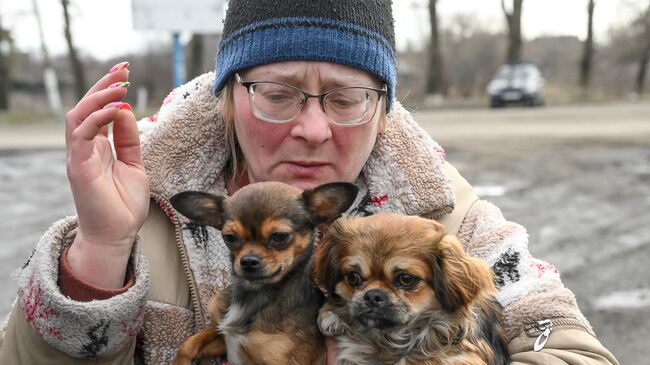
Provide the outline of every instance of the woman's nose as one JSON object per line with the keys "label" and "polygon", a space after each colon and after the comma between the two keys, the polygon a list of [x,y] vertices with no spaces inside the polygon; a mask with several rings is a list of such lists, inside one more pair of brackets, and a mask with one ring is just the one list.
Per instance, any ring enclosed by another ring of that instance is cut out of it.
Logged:
{"label": "woman's nose", "polygon": [[303,138],[310,146],[318,146],[331,138],[332,134],[330,119],[321,107],[319,101],[314,98],[312,100],[308,99],[300,113],[295,119],[295,124],[292,130],[292,136],[298,138]]}

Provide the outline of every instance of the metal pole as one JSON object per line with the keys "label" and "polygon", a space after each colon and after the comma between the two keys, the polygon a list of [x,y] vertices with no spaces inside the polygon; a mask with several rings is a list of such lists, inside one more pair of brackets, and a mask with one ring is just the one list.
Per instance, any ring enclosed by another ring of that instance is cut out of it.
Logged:
{"label": "metal pole", "polygon": [[173,35],[173,71],[174,87],[178,87],[185,83],[185,66],[184,51],[180,41],[180,33],[176,31]]}

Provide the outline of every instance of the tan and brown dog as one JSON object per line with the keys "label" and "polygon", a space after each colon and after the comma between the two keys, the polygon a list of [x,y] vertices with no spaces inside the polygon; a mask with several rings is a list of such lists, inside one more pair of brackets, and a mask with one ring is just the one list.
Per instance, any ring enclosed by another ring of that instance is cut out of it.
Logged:
{"label": "tan and brown dog", "polygon": [[317,225],[330,223],[348,209],[356,197],[358,189],[355,185],[347,183],[334,183],[322,185],[306,191],[278,182],[263,182],[249,185],[239,190],[231,198],[198,192],[183,192],[172,197],[171,202],[175,209],[193,221],[218,228],[231,252],[232,268],[229,287],[213,298],[208,310],[215,325],[188,338],[178,350],[174,364],[191,364],[194,359],[227,355],[229,363],[236,365],[286,365],[325,364],[326,359],[324,338],[318,329],[316,319],[324,297],[311,281],[312,258]]}
{"label": "tan and brown dog", "polygon": [[510,360],[501,320],[502,308],[494,299],[495,288],[491,270],[485,261],[467,256],[456,238],[446,234],[444,227],[435,221],[418,217],[393,214],[384,214],[363,218],[359,217],[341,218],[332,224],[318,248],[314,274],[317,282],[328,294],[318,319],[321,332],[337,339],[337,364],[373,365],[388,364],[426,364],[430,365],[507,364]]}

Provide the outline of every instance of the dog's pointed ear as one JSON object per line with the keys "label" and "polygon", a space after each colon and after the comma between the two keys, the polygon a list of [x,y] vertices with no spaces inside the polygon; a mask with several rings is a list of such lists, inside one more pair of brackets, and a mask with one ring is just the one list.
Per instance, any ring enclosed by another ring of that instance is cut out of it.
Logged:
{"label": "dog's pointed ear", "polygon": [[321,185],[309,190],[305,190],[302,194],[303,201],[315,224],[327,224],[332,222],[348,209],[354,201],[359,190],[357,186],[353,184],[345,182],[335,182]]}
{"label": "dog's pointed ear", "polygon": [[223,217],[224,208],[223,203],[225,199],[223,196],[218,196],[204,192],[186,191],[174,195],[170,198],[170,202],[175,209],[184,216],[197,223],[212,226],[220,229],[224,226]]}
{"label": "dog's pointed ear", "polygon": [[434,244],[432,262],[434,278],[433,282],[436,299],[446,311],[454,313],[463,307],[467,307],[482,295],[488,293],[492,294],[495,290],[491,269],[485,261],[472,257],[465,253],[459,241],[453,235],[445,235]]}
{"label": "dog's pointed ear", "polygon": [[316,285],[329,296],[333,294],[335,289],[336,283],[341,279],[339,269],[341,253],[341,247],[337,243],[337,233],[339,227],[342,223],[340,219],[331,225],[328,230],[318,244],[316,248],[316,252],[313,269],[312,277]]}

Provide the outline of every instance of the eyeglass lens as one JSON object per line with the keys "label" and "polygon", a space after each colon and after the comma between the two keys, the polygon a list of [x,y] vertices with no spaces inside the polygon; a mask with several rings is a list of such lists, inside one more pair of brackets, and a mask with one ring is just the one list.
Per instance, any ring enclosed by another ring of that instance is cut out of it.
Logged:
{"label": "eyeglass lens", "polygon": [[[306,100],[306,96],[298,89],[287,85],[261,82],[251,85],[251,97],[256,115],[262,119],[270,122],[281,123],[291,120],[299,114]],[[322,101],[322,107],[327,115],[336,123],[350,125],[364,123],[372,116],[369,112],[375,108],[380,95],[375,91],[363,88],[350,87],[336,90],[325,95]]]}

